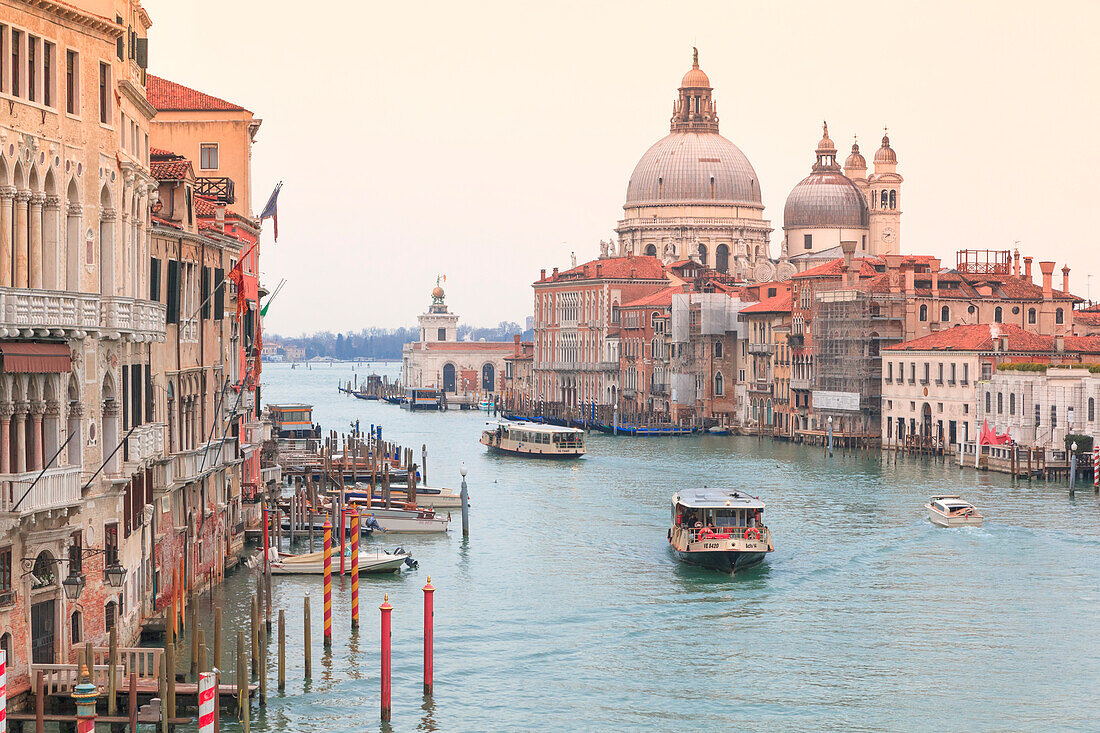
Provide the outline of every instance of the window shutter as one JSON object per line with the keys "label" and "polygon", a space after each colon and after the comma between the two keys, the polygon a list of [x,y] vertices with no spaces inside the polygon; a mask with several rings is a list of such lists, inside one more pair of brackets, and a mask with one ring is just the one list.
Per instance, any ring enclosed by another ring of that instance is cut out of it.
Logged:
{"label": "window shutter", "polygon": [[214,293],[214,320],[222,320],[224,315],[225,273],[222,268],[214,268],[214,275],[215,288]]}
{"label": "window shutter", "polygon": [[170,324],[179,324],[179,262],[175,260],[168,260],[166,304],[167,306],[167,313],[166,322]]}
{"label": "window shutter", "polygon": [[[155,418],[154,413],[154,395],[152,374],[150,370],[150,365],[146,365],[145,370],[145,422],[154,422]],[[151,503],[151,496],[148,502]]]}
{"label": "window shutter", "polygon": [[150,260],[150,300],[156,302],[160,302],[160,270],[161,262],[159,258],[151,257]]}
{"label": "window shutter", "polygon": [[211,268],[204,266],[201,273],[201,293],[202,301],[201,318],[205,319],[209,319],[211,314],[211,284],[210,280],[211,272]]}
{"label": "window shutter", "polygon": [[125,44],[123,39],[124,38],[120,36],[116,41],[116,49],[117,55],[119,60],[125,60]]}
{"label": "window shutter", "polygon": [[143,69],[148,69],[148,38],[138,38],[136,42],[136,61],[139,67]]}

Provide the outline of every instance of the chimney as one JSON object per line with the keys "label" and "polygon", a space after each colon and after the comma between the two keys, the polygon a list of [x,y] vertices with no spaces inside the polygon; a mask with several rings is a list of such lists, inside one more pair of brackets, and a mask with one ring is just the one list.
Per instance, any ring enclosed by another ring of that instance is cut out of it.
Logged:
{"label": "chimney", "polygon": [[907,267],[904,269],[905,281],[905,295],[913,295],[915,288],[915,270],[911,267]]}
{"label": "chimney", "polygon": [[1064,335],[1060,334],[1054,337],[1054,341],[1055,351],[1060,353],[1065,351]]}
{"label": "chimney", "polygon": [[554,267],[552,273],[553,276],[557,276],[559,271],[559,269],[558,267]]}
{"label": "chimney", "polygon": [[1018,248],[1014,251],[1013,274],[1015,277],[1019,278],[1021,274],[1020,263],[1020,254]]}
{"label": "chimney", "polygon": [[841,241],[841,247],[843,254],[843,261],[844,283],[845,287],[854,287],[857,279],[853,262],[853,258],[857,243],[854,241]]}
{"label": "chimney", "polygon": [[597,262],[597,263],[595,267],[596,278],[600,278],[602,273],[601,274],[602,268],[602,264]]}
{"label": "chimney", "polygon": [[1069,279],[1070,267],[1066,264],[1062,269],[1063,277],[1062,288],[1063,292],[1068,293],[1070,288],[1069,283]]}
{"label": "chimney", "polygon": [[1033,258],[1029,256],[1025,256],[1023,259],[1025,267],[1025,271],[1024,278],[1030,282],[1032,281],[1032,262]]}
{"label": "chimney", "polygon": [[1050,300],[1052,296],[1052,277],[1055,266],[1055,262],[1051,261],[1040,261],[1039,264],[1043,280],[1042,279],[1043,296],[1044,300]]}
{"label": "chimney", "polygon": [[930,259],[929,264],[931,275],[931,284],[933,297],[938,297],[939,293],[938,280],[938,275],[941,268],[941,261],[938,259]]}

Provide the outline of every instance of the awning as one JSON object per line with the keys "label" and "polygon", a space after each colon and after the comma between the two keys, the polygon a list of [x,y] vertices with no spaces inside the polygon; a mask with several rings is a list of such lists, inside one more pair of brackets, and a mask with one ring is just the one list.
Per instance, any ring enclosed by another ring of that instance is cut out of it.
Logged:
{"label": "awning", "polygon": [[68,373],[71,369],[71,357],[69,345],[62,343],[0,342],[0,371],[7,373]]}

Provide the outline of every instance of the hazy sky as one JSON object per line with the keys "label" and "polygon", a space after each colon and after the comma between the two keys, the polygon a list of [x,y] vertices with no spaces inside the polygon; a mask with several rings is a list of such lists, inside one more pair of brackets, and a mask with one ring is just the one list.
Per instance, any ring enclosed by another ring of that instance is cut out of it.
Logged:
{"label": "hazy sky", "polygon": [[150,64],[154,73],[244,105],[264,120],[254,151],[254,209],[259,210],[275,181],[282,179],[279,244],[265,244],[260,263],[265,283],[289,282],[268,313],[266,330],[282,334],[412,324],[426,306],[437,273],[446,274],[447,303],[468,323],[484,325],[527,317],[538,270],[594,258],[620,217],[629,174],[647,147],[667,133],[671,106],[695,44],[715,90],[722,132],[746,153],[758,174],[778,256],[785,196],[809,172],[823,119],[844,156],[855,133],[869,162],[887,124],[904,182],[901,249],[953,259],[958,248],[1008,248],[1018,239],[1023,253],[1071,264],[1074,292],[1100,299],[1100,250],[1096,234],[1100,47],[1099,2],[625,2],[281,2],[277,0],[144,0],[151,17]]}

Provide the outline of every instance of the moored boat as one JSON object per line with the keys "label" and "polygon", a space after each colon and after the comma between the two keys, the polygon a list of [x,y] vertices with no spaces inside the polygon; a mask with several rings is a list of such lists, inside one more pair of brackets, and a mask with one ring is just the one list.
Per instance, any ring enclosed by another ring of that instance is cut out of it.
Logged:
{"label": "moored boat", "polygon": [[669,543],[680,561],[732,573],[760,562],[768,552],[774,551],[771,534],[762,521],[763,501],[737,490],[714,488],[693,488],[680,491],[672,498],[672,525],[668,533]]}
{"label": "moored boat", "polygon": [[941,495],[931,497],[930,502],[924,506],[928,511],[929,521],[941,527],[982,526],[983,517],[972,504],[955,495]]}
{"label": "moored boat", "polygon": [[586,451],[584,443],[584,431],[576,428],[526,423],[518,425],[501,421],[495,428],[484,431],[479,442],[488,447],[489,451],[514,455],[553,458],[573,458],[583,456]]}
{"label": "moored boat", "polygon": [[410,509],[380,506],[381,502],[377,500],[370,502],[348,499],[348,505],[356,507],[365,522],[372,518],[384,532],[403,533],[426,533],[447,532],[450,515],[441,515],[431,509],[424,508]]}
{"label": "moored boat", "polygon": [[[297,555],[279,552],[271,548],[271,574],[324,574],[324,552],[316,552]],[[416,561],[412,560],[412,555],[398,548],[393,552],[360,550],[358,554],[358,568],[360,574],[394,572],[398,572],[403,566],[416,567]],[[340,559],[337,551],[332,558],[332,567],[338,571]],[[350,550],[347,562],[350,563]]]}

